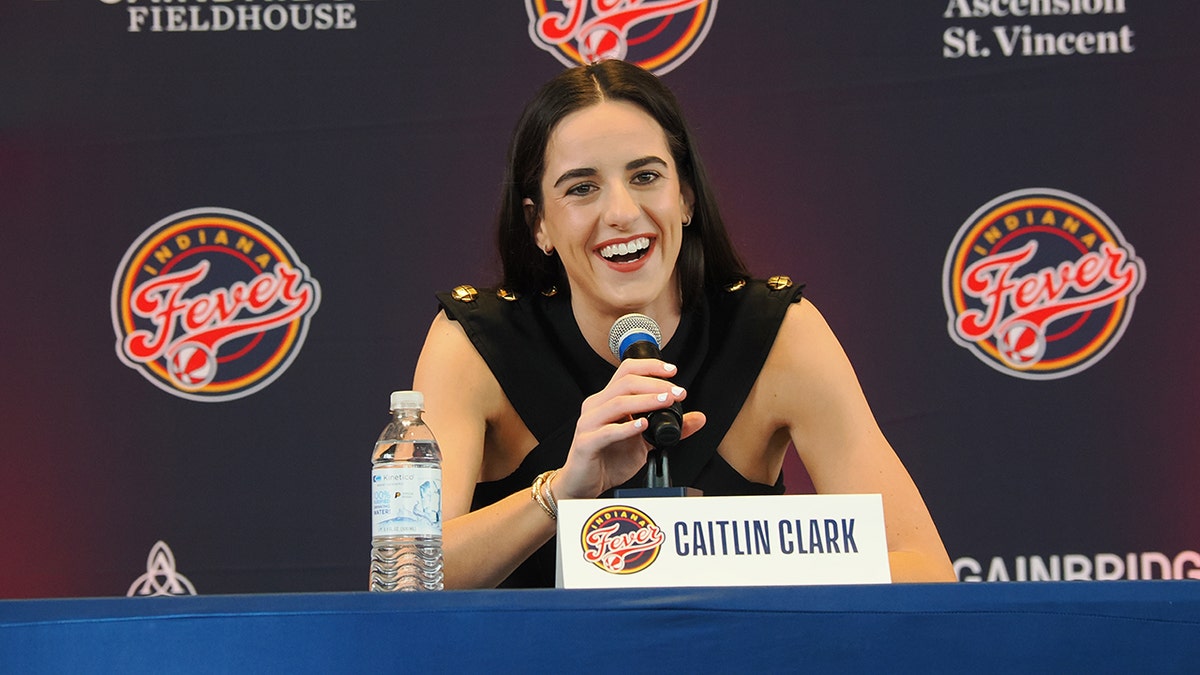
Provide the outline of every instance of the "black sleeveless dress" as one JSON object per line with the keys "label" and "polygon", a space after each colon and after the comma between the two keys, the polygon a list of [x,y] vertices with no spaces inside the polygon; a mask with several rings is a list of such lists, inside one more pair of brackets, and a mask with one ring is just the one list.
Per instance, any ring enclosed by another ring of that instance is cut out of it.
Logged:
{"label": "black sleeveless dress", "polygon": [[[564,465],[583,400],[606,386],[616,368],[593,351],[577,328],[566,293],[516,296],[503,291],[480,290],[464,286],[436,296],[449,317],[458,320],[538,443],[514,472],[501,480],[477,483],[471,510],[482,508],[529,487],[538,474]],[[705,411],[706,426],[668,451],[672,485],[696,487],[707,496],[783,494],[785,488],[782,473],[773,486],[746,480],[715,451],[741,408],[769,352],[788,307],[801,299],[802,288],[785,277],[773,277],[770,282],[753,281],[710,292],[695,310],[684,313],[674,336],[663,349],[663,359],[680,367],[671,381],[688,390],[684,409]],[[553,538],[516,569],[500,587],[553,587],[555,576],[555,543]],[[645,468],[624,486],[646,486]]]}

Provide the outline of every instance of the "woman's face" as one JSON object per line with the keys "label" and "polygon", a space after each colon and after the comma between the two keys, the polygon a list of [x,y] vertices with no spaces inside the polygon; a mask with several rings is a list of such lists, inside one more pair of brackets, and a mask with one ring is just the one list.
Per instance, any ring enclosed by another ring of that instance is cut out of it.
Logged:
{"label": "woman's face", "polygon": [[[534,230],[538,246],[557,250],[568,277],[575,311],[598,312],[597,318],[613,318],[636,310],[658,318],[678,314],[680,301],[675,274],[682,238],[682,221],[691,217],[692,193],[679,174],[662,127],[637,105],[622,101],[604,101],[565,116],[552,131],[546,150],[545,172],[540,181],[543,199]],[[527,199],[526,208],[534,212],[538,209]]]}

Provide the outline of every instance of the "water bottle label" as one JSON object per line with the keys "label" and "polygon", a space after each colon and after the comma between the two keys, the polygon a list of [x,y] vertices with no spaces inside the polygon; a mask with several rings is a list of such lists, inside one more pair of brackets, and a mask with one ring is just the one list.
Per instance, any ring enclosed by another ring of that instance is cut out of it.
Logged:
{"label": "water bottle label", "polygon": [[373,468],[372,475],[372,536],[441,536],[441,473],[439,468],[417,467]]}

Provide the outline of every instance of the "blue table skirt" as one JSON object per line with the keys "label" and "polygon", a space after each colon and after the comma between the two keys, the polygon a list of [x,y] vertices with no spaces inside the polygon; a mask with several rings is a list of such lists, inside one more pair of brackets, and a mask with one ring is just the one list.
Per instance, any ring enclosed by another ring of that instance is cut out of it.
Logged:
{"label": "blue table skirt", "polygon": [[1200,584],[1188,581],[931,584],[833,587],[487,591],[381,595],[358,593],[0,601],[0,672],[525,672],[534,675],[569,672],[908,672],[1200,672]]}

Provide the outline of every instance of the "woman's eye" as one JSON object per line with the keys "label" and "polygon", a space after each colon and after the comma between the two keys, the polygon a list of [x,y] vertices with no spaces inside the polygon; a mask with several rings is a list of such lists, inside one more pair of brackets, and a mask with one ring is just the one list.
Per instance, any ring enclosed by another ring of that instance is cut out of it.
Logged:
{"label": "woman's eye", "polygon": [[632,181],[636,184],[648,184],[653,182],[660,177],[659,173],[652,171],[646,171],[635,174]]}
{"label": "woman's eye", "polygon": [[570,187],[566,192],[567,195],[578,196],[585,196],[591,194],[596,188],[593,184],[586,183],[581,184]]}

